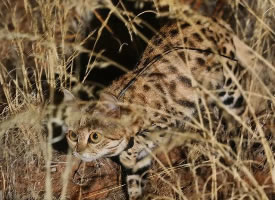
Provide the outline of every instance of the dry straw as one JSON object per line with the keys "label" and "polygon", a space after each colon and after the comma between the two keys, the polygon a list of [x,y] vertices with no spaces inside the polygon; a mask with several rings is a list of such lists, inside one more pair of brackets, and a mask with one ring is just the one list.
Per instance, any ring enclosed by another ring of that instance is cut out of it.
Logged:
{"label": "dry straw", "polygon": [[[0,199],[69,199],[73,196],[77,199],[95,199],[109,195],[109,199],[124,199],[120,178],[111,186],[98,190],[90,191],[85,193],[83,188],[72,183],[72,170],[75,166],[75,161],[70,155],[66,157],[52,149],[52,130],[46,134],[45,125],[48,108],[43,89],[45,80],[53,88],[66,87],[79,79],[78,74],[73,74],[73,64],[77,65],[79,53],[87,53],[90,57],[95,56],[95,61],[91,59],[82,82],[84,86],[88,76],[94,67],[104,67],[112,65],[123,71],[128,72],[126,67],[102,55],[103,51],[95,52],[96,46],[104,28],[112,32],[108,24],[110,17],[114,15],[124,23],[132,39],[135,34],[152,46],[149,40],[137,27],[145,26],[157,33],[147,22],[141,20],[140,16],[149,13],[155,13],[157,18],[169,17],[187,21],[192,24],[192,20],[183,14],[184,3],[192,6],[200,12],[202,1],[187,1],[151,0],[152,9],[143,11],[137,15],[127,8],[125,1],[118,1],[118,6],[110,1],[80,0],[76,1],[46,0],[33,1],[29,0],[3,0],[0,4],[0,45],[0,107],[1,111],[0,138]],[[275,4],[273,0],[252,1],[248,0],[227,1],[227,5],[234,14],[226,22],[232,25],[239,40],[247,43],[255,54],[254,59],[247,61],[245,71],[253,77],[248,79],[245,88],[240,85],[238,79],[231,73],[231,77],[243,94],[247,103],[247,110],[251,115],[245,120],[237,116],[221,104],[219,104],[241,124],[238,134],[233,136],[226,132],[221,122],[203,100],[204,110],[198,112],[199,117],[186,122],[190,127],[189,131],[169,130],[175,139],[167,146],[161,146],[150,154],[155,160],[149,178],[147,193],[155,199],[273,199],[275,188],[274,135],[275,131],[274,100],[275,73],[274,62],[275,48],[274,44],[275,28]],[[84,35],[88,22],[95,17],[102,23],[97,32],[92,30],[88,36]],[[107,8],[111,11],[105,19],[96,12],[97,8]],[[93,50],[86,49],[83,44],[90,39],[95,39]],[[212,92],[197,83],[199,91],[215,98]],[[97,161],[105,164],[99,174],[103,174],[115,165]],[[129,105],[137,110],[136,116],[131,116],[131,119],[143,114],[139,105]],[[266,69],[257,68],[258,62],[265,63]],[[230,148],[231,141],[235,141],[236,152]],[[94,184],[105,185],[103,178]],[[164,6],[169,6],[169,12],[162,12]],[[262,107],[263,101],[268,102],[269,107]],[[137,6],[141,6],[146,2],[136,1]],[[118,176],[119,172],[114,170],[112,177]],[[204,1],[208,7],[214,1]],[[237,46],[237,51],[242,55],[242,48]],[[201,37],[205,38],[202,32],[198,31]],[[59,82],[55,79],[59,75]],[[178,153],[174,155],[175,148]],[[125,123],[129,123],[126,118]]]}

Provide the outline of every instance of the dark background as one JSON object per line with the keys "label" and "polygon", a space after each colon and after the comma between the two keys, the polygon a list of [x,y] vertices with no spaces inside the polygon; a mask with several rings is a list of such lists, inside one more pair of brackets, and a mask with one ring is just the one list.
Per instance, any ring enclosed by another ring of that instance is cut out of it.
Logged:
{"label": "dark background", "polygon": [[[108,21],[108,25],[113,32],[113,34],[109,32],[105,27],[95,47],[95,40],[91,39],[84,46],[90,50],[94,49],[97,53],[104,49],[103,55],[108,58],[120,64],[130,70],[135,67],[143,52],[146,46],[146,44],[139,36],[132,32],[133,40],[132,42],[130,36],[128,29],[125,24],[116,16],[113,13]],[[87,79],[89,81],[99,83],[107,86],[115,79],[122,75],[124,73],[122,71],[114,66],[109,66],[109,67],[101,69],[97,67],[92,70]],[[136,1],[124,1],[124,4],[127,10],[135,15],[136,15],[146,10],[153,10],[151,3],[145,3],[142,9],[137,8],[135,5]],[[156,18],[155,14],[151,13],[145,13],[140,16],[141,19],[157,30],[159,29],[161,21],[164,21]],[[80,76],[80,80],[83,80],[88,62],[90,56],[86,54],[81,54],[80,57],[81,65]],[[92,21],[91,21],[86,33],[87,35],[93,30],[98,30],[102,24],[97,17],[93,17]],[[153,32],[144,26],[144,27],[135,26],[149,39],[153,36]],[[100,9],[96,11],[101,17],[104,21],[109,13],[109,9]],[[124,45],[121,52],[119,52],[120,45],[118,39],[122,45],[122,43],[126,43],[128,45]],[[117,5],[118,1],[113,1],[113,5]],[[93,35],[97,36],[97,32]],[[92,57],[91,63],[94,59]]]}

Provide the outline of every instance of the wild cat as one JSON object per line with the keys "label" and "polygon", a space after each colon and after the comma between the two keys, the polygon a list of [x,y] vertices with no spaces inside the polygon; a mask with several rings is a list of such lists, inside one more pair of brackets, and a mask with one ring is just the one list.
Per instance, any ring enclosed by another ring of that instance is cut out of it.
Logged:
{"label": "wild cat", "polygon": [[[64,90],[66,103],[74,106],[73,111],[67,114],[73,116],[75,112],[85,113],[75,125],[67,128],[66,133],[67,140],[75,155],[85,161],[91,161],[104,157],[113,157],[118,156],[121,164],[125,169],[128,195],[130,200],[142,198],[143,176],[152,162],[151,152],[159,146],[167,144],[174,138],[169,130],[175,129],[182,130],[188,129],[187,123],[197,117],[198,110],[202,107],[202,98],[209,104],[216,103],[222,108],[238,116],[243,114],[246,107],[245,101],[240,89],[243,68],[240,63],[251,64],[242,60],[251,58],[245,56],[246,48],[225,23],[219,20],[202,16],[196,13],[187,13],[191,21],[178,21],[164,26],[150,41],[137,67],[132,71],[127,73],[103,90],[100,95],[99,101],[91,106],[79,106],[75,97],[69,91]],[[228,114],[225,119],[231,120]]]}

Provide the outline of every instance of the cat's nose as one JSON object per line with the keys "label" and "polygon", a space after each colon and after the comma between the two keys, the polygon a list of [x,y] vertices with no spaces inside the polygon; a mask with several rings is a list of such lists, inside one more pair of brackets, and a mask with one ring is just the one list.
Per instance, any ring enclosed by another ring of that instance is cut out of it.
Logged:
{"label": "cat's nose", "polygon": [[85,150],[86,148],[87,143],[86,145],[86,143],[78,142],[76,147],[76,151],[79,152],[81,152]]}

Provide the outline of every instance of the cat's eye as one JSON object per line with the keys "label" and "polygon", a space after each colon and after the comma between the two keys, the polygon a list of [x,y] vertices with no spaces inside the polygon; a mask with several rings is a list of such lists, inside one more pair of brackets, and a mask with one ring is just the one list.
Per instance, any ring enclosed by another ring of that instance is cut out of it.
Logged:
{"label": "cat's eye", "polygon": [[73,141],[77,141],[78,138],[76,133],[74,131],[70,130],[69,130],[68,134],[69,138]]}
{"label": "cat's eye", "polygon": [[102,138],[101,134],[97,132],[94,132],[90,134],[89,141],[90,143],[94,143],[95,144],[100,142]]}

